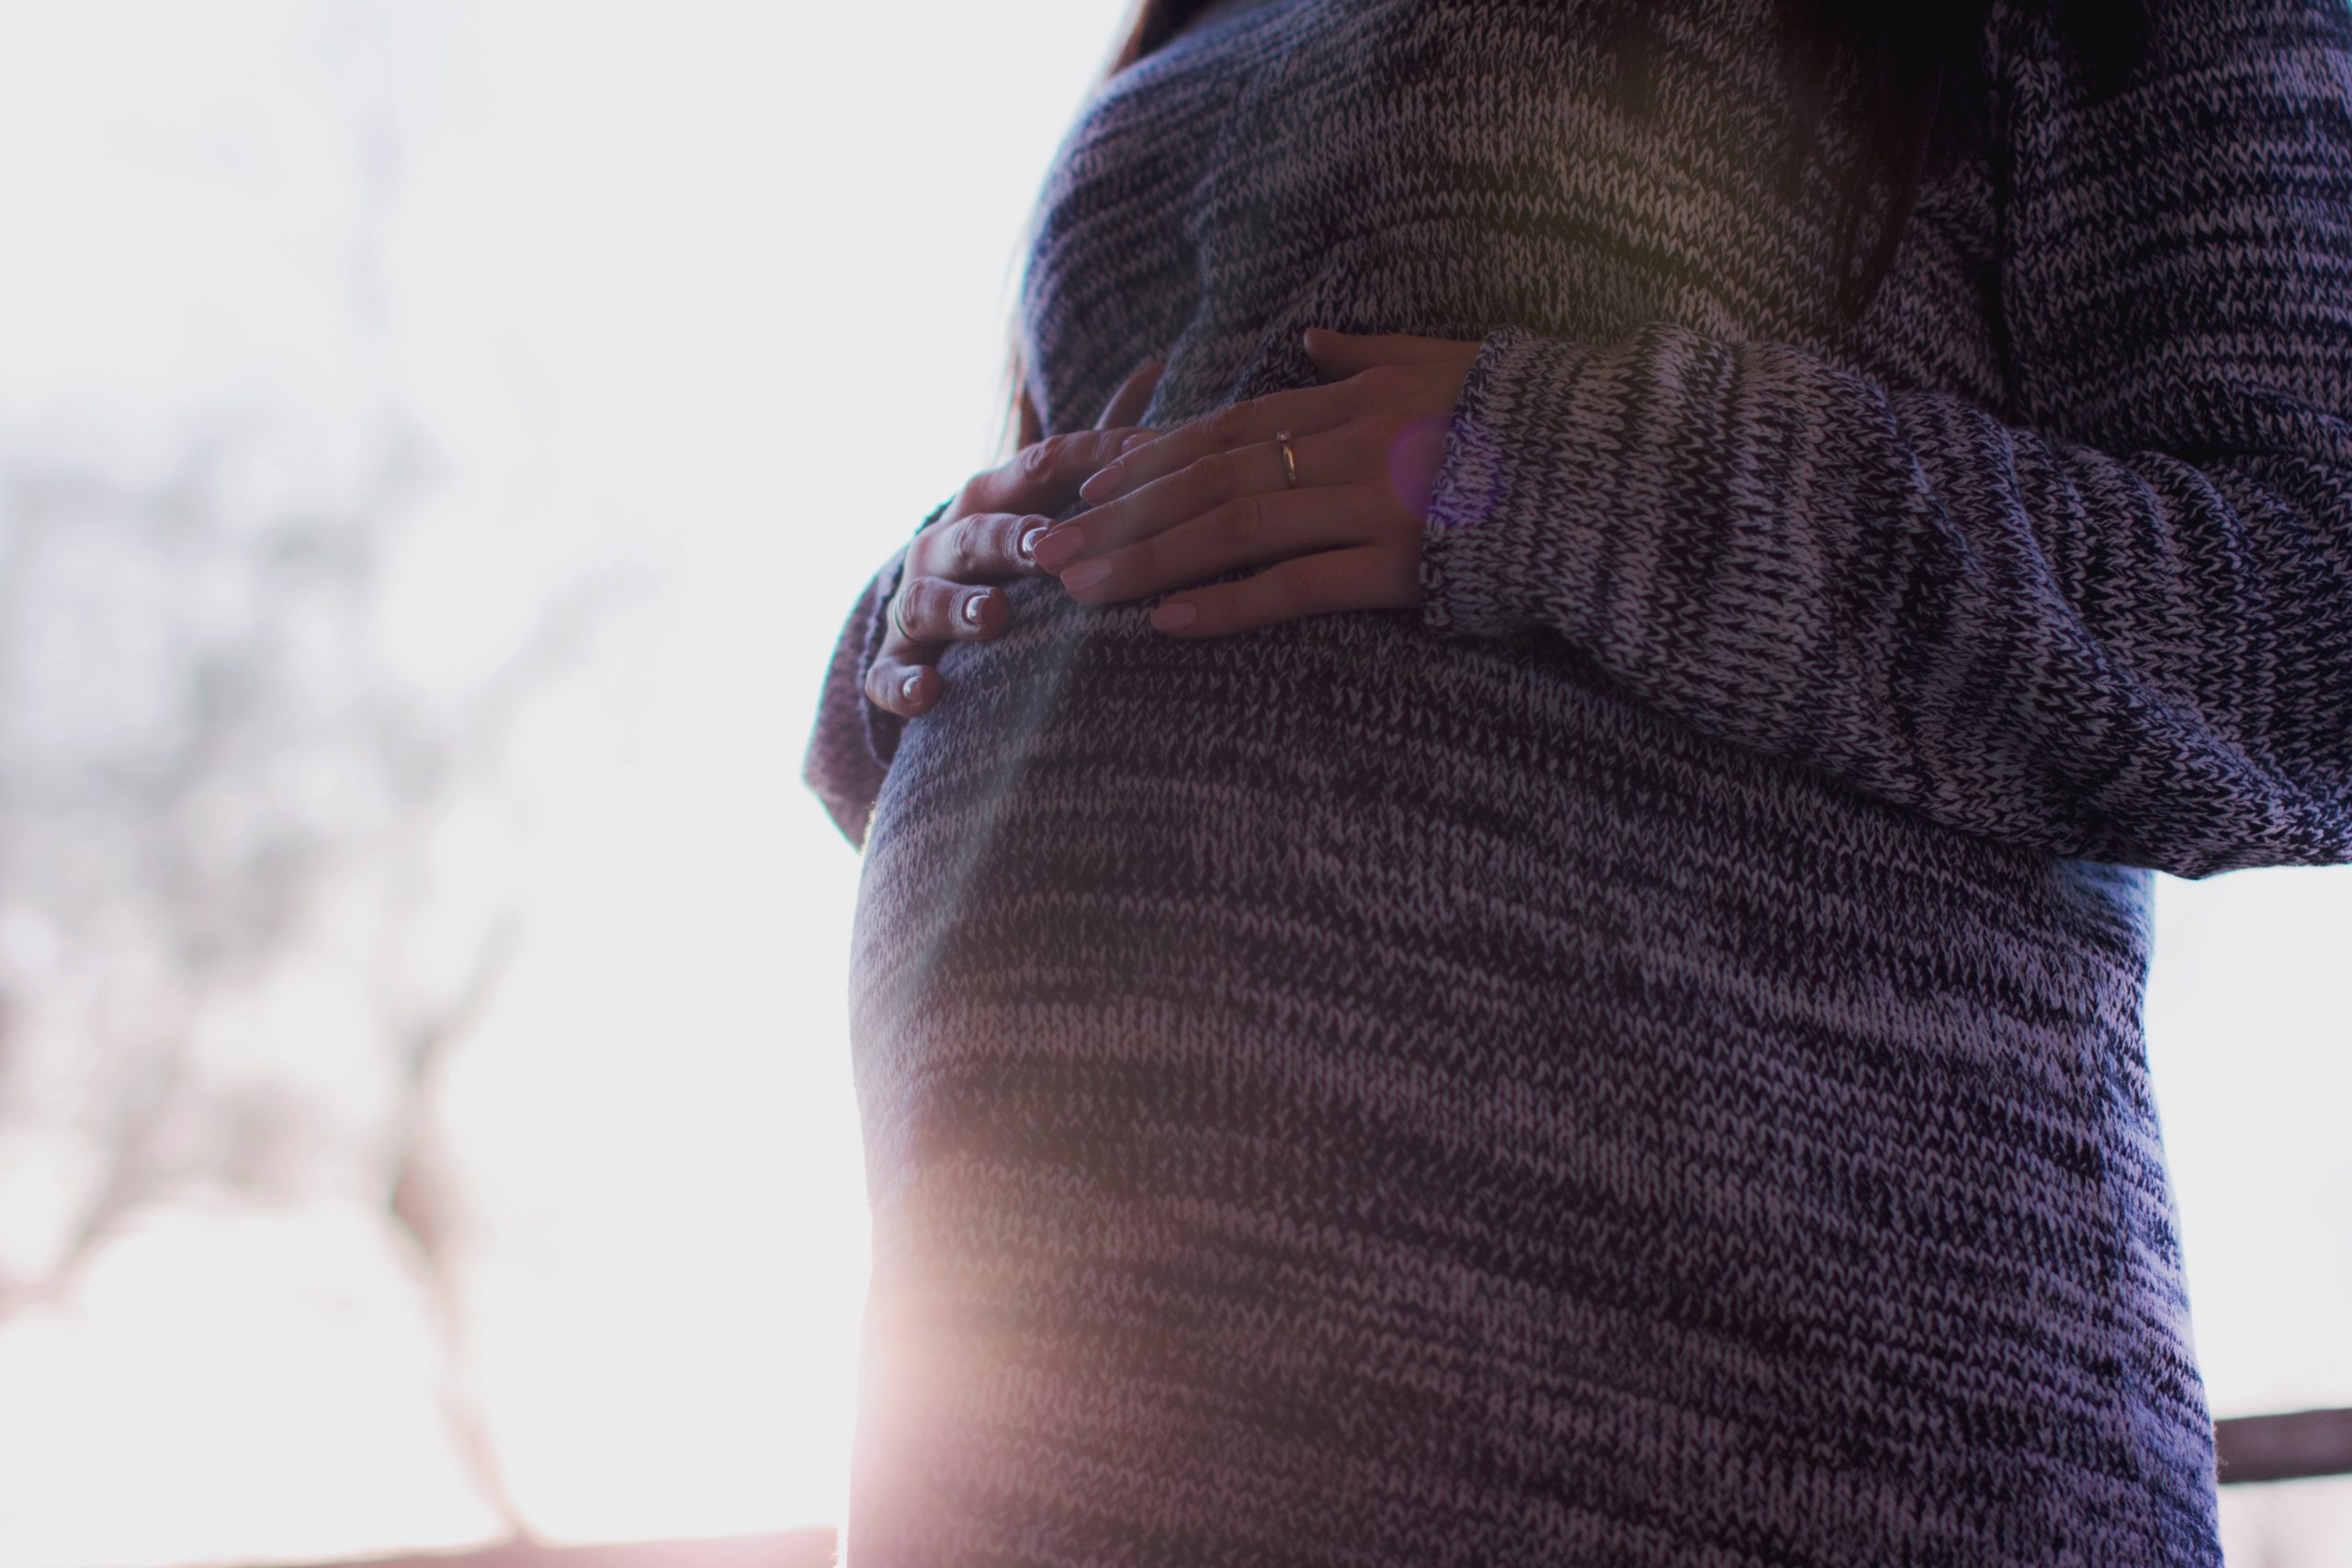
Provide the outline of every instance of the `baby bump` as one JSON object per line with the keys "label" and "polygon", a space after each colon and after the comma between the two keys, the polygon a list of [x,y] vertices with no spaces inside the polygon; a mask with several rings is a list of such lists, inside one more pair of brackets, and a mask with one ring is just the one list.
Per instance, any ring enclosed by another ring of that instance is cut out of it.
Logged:
{"label": "baby bump", "polygon": [[1321,615],[1224,638],[1172,639],[1149,628],[1147,603],[1093,610],[1035,579],[1010,583],[1016,617],[1002,637],[944,650],[944,699],[907,728],[874,812],[852,939],[852,1036],[875,1203],[912,1177],[984,1156],[1044,1160],[1100,1183],[1139,1179],[1175,1120],[1170,1096],[1234,1138],[1282,1139],[1276,1115],[1313,1113],[1438,1124],[1466,1145],[1540,1142],[1580,1158],[1589,1111],[1681,1126],[1693,1083],[1780,1085],[1792,1050],[1832,1085],[1910,1036],[1899,1071],[2007,1085],[2092,1118],[2098,1065],[2085,1055],[2081,1021],[2054,1010],[2090,977],[2052,972],[2041,942],[1984,943],[1966,933],[2075,919],[2042,860],[2002,853],[1768,758],[1688,732],[1615,688],[1562,639],[1441,639],[1407,611]]}
{"label": "baby bump", "polygon": [[[1340,1529],[1400,1473],[1442,1491],[1492,1470],[1462,1433],[1490,1433],[1552,1510],[1599,1474],[1623,1475],[1633,1508],[1664,1472],[1631,1457],[1662,1421],[1685,1423],[1689,1495],[1725,1464],[1798,1446],[1831,1537],[1872,1520],[1880,1464],[1926,1464],[1979,1420],[2013,1421],[2037,1454],[2113,1453],[2094,1416],[1935,1405],[1928,1437],[1882,1452],[1838,1445],[1907,1384],[1916,1357],[1852,1346],[1826,1378],[1815,1352],[1839,1302],[1877,1302],[1891,1334],[1952,1320],[1953,1204],[1988,1235],[2020,1219],[2064,1231],[2034,1268],[1971,1267],[1956,1345],[2094,1347],[2103,1327],[2085,1304],[2112,1214],[2097,1158],[2098,1070],[2035,991],[2072,984],[2027,950],[2011,1019],[1939,993],[1958,932],[2047,915],[2051,894],[1961,839],[1666,726],[1559,645],[1442,641],[1396,613],[1319,617],[1229,638],[1180,641],[1151,631],[1142,604],[1093,611],[1024,581],[1006,637],[946,650],[946,699],[905,731],[869,834],[853,946],[852,1036],[875,1222],[873,1301],[902,1318],[898,1342],[939,1348],[897,1429],[1023,1431],[1038,1442],[1198,1474],[1202,1507],[1256,1533]],[[968,1518],[1040,1484],[1037,1472],[945,1438],[908,1464]],[[1919,1156],[1923,1128],[1987,1127],[2008,1103],[2034,1105],[2038,1141],[1971,1164],[1966,1186]],[[1105,1501],[1102,1473],[1066,1499],[1073,1518]]]}
{"label": "baby bump", "polygon": [[[1460,649],[1442,648],[1394,612],[1317,617],[1225,638],[1182,641],[1150,629],[1145,603],[1097,610],[1075,604],[1051,581],[1011,583],[1015,620],[1001,638],[944,650],[944,700],[907,728],[876,805],[865,856],[853,948],[853,1027],[876,1179],[988,1138],[991,1120],[1082,1093],[1096,1116],[1119,1116],[1120,1077],[1197,1056],[1218,1068],[1340,1077],[1340,1060],[1417,1032],[1455,1032],[1464,1013],[1535,1005],[1513,993],[1556,973],[1577,945],[1538,897],[1577,826],[1558,803],[1573,787],[1540,736],[1497,752],[1510,704],[1473,700]],[[1464,996],[1463,949],[1500,983]]]}
{"label": "baby bump", "polygon": [[[1450,660],[1403,616],[1363,614],[1187,643],[1151,631],[1146,605],[1102,611],[1054,602],[1057,585],[1015,584],[1016,622],[993,643],[958,646],[943,660],[944,700],[907,728],[868,837],[853,954],[853,1038],[873,1206],[876,1386],[898,1392],[864,1411],[870,1531],[888,1518],[950,1517],[977,1534],[1016,1495],[1073,1521],[1165,1496],[1176,1473],[1206,1519],[1238,1533],[1187,1560],[1304,1560],[1301,1543],[1362,1530],[1387,1465],[1482,1422],[1492,1378],[1430,1394],[1432,1363],[1457,1353],[1461,1275],[1430,1276],[1423,1258],[1465,1195],[1522,1193],[1510,1126],[1571,1088],[1528,1063],[1479,1066],[1479,1031],[1551,1028],[1539,995],[1577,943],[1535,897],[1544,835],[1491,767],[1464,764],[1492,749],[1471,732],[1510,719],[1447,692]],[[1084,1453],[1082,1478],[1056,1462],[1023,1464],[971,1435],[1015,1433],[1058,1453]],[[1340,1329],[1350,1303],[1385,1297],[1393,1321]],[[1430,1244],[1382,1235],[1397,1225],[1431,1226]],[[1385,1370],[1371,1347],[1412,1344]]]}

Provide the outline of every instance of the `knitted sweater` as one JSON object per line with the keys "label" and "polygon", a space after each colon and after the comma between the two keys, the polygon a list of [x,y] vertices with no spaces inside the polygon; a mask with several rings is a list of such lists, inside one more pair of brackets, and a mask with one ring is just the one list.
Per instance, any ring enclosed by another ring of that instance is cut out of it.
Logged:
{"label": "knitted sweater", "polygon": [[1454,414],[1421,547],[1422,604],[1182,641],[1146,624],[1153,599],[1089,609],[1046,577],[1012,581],[1007,633],[944,649],[939,705],[902,725],[860,695],[897,555],[855,604],[827,675],[806,777],[865,860],[853,927],[852,1045],[873,1229],[846,1568],[1195,1565],[2215,1564],[2214,1458],[2141,1026],[2152,874],[2352,862],[2352,26],[2342,0],[2158,0],[2150,58],[2107,102],[2040,3],[2000,0],[1980,41],[1991,109],[1979,142],[1923,190],[1883,290],[1858,323],[1835,315],[1833,176],[1860,148],[1850,80],[1794,188],[1779,184],[1780,64],[1754,48],[1772,0],[1654,0],[1646,109],[1623,95],[1599,0],[1282,0],[1213,13],[1091,98],[1045,181],[1021,301],[1035,398],[1049,432],[1084,426],[1136,360],[1165,352],[1151,425],[1318,378],[1299,341],[1306,325],[1483,340]]}

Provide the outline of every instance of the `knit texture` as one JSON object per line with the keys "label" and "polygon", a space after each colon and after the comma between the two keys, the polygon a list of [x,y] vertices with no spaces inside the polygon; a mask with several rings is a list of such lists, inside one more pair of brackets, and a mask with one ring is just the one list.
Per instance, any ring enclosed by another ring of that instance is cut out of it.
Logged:
{"label": "knit texture", "polygon": [[2001,0],[1983,33],[1986,130],[1920,197],[1883,290],[1858,323],[1836,316],[1834,174],[1860,153],[1849,79],[1792,189],[1776,178],[1788,125],[1763,0],[1654,0],[1640,98],[1625,97],[1604,6],[1486,0],[1275,0],[1218,8],[1089,100],[1044,182],[1022,299],[1034,393],[1049,432],[1083,426],[1137,359],[1165,354],[1151,425],[1317,379],[1305,326],[1478,339],[1424,532],[1420,604],[1186,642],[1148,627],[1150,600],[1088,609],[1047,578],[1014,581],[1006,634],[943,649],[939,705],[903,724],[862,697],[897,554],[854,605],[828,672],[806,777],[863,858],[848,1003],[874,1235],[845,1567],[2218,1564],[2212,1448],[2142,1031],[2152,874],[2352,862],[2352,24],[2341,0],[2158,0],[2147,63],[2109,100],[2039,4]]}

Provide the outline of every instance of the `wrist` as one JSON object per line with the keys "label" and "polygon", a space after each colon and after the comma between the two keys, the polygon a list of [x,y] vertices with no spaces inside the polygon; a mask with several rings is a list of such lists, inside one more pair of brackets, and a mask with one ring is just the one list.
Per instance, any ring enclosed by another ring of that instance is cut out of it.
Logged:
{"label": "wrist", "polygon": [[1421,568],[1424,626],[1439,634],[1501,637],[1538,625],[1597,650],[1604,644],[1630,549],[1657,549],[1657,539],[1636,539],[1653,499],[1673,492],[1668,479],[1643,468],[1657,442],[1635,440],[1627,428],[1628,389],[1645,385],[1627,345],[1552,338],[1508,326],[1488,334],[1465,380],[1432,491]]}
{"label": "wrist", "polygon": [[1512,462],[1510,436],[1525,398],[1529,348],[1536,340],[1526,331],[1507,325],[1487,334],[1470,365],[1448,420],[1447,434],[1430,488],[1419,567],[1422,622],[1433,631],[1451,636],[1492,637],[1508,635],[1521,626],[1526,611],[1521,598],[1530,566],[1523,541],[1510,537]]}

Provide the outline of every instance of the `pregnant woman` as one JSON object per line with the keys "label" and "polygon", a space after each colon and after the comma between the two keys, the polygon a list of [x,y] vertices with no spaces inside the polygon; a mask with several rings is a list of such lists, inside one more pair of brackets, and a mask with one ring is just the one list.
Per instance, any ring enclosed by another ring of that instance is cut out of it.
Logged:
{"label": "pregnant woman", "polygon": [[874,1235],[845,1568],[1809,1564],[2217,1564],[2212,1445],[2141,1029],[2153,873],[2352,862],[2352,21],[2342,0],[1224,0],[1150,5],[1045,181],[1021,300],[1023,455],[971,480],[867,586],[830,667],[807,777],[864,857],[849,1000]]}

